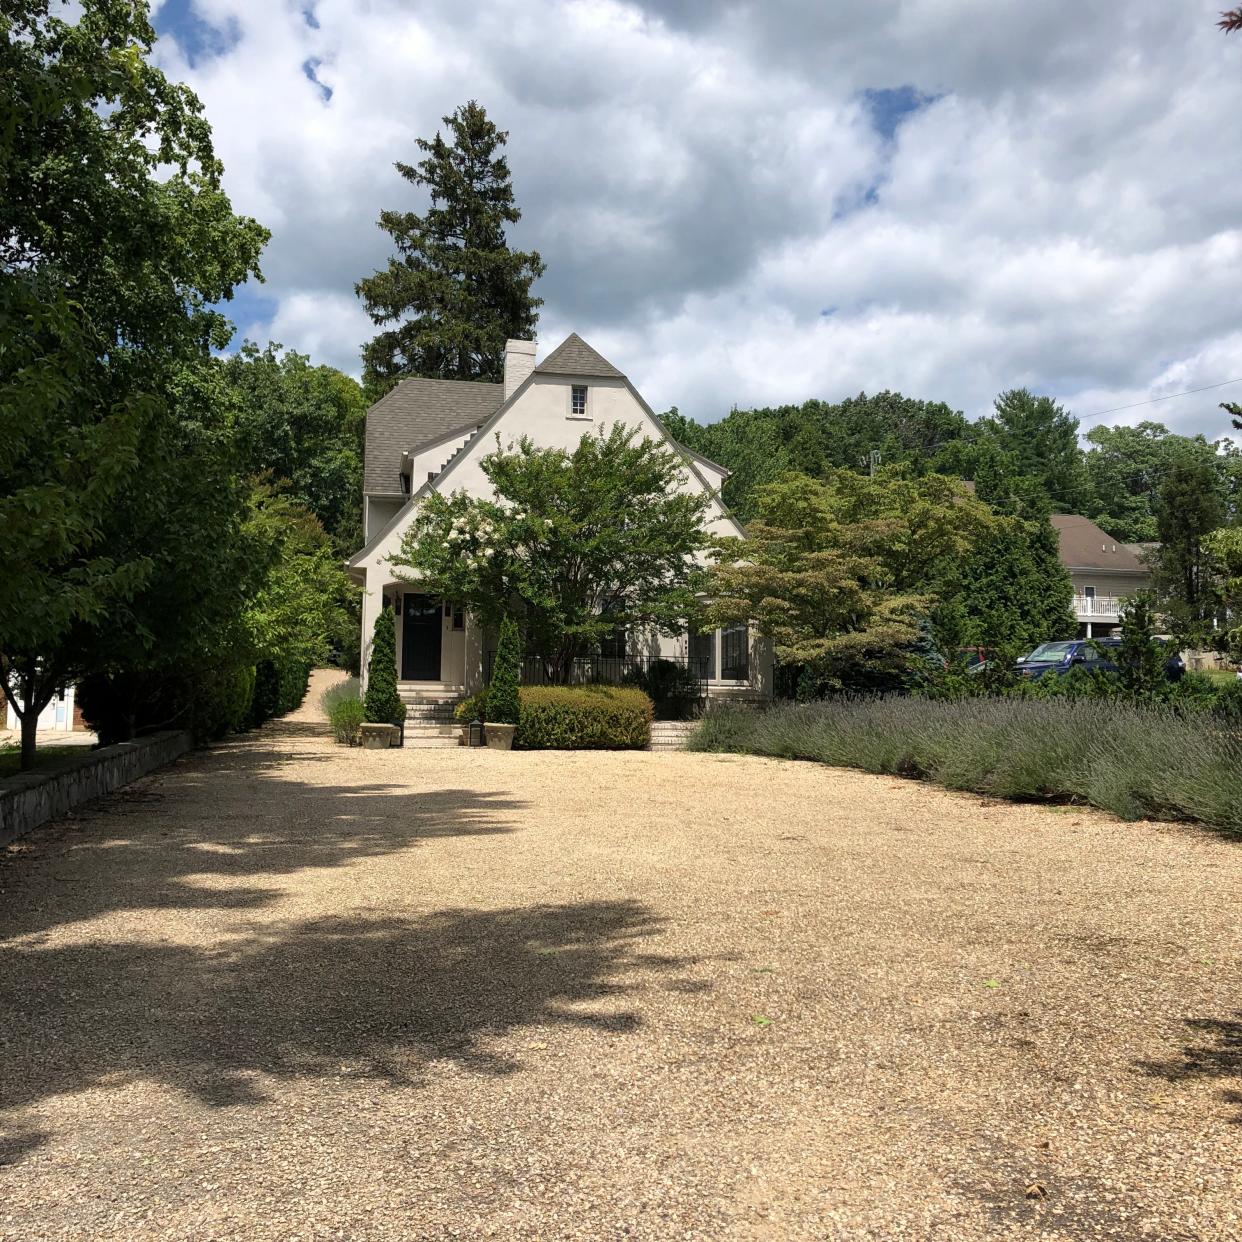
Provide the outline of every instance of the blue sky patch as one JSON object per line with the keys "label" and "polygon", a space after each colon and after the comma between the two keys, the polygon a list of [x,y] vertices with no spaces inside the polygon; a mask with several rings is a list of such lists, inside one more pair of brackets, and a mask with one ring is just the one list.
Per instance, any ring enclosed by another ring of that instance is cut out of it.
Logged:
{"label": "blue sky patch", "polygon": [[224,55],[240,42],[240,30],[235,21],[230,20],[225,28],[214,26],[200,15],[193,0],[166,0],[155,17],[154,24],[157,36],[174,38],[191,66],[197,66],[200,62]]}
{"label": "blue sky patch", "polygon": [[252,280],[235,289],[233,298],[215,303],[213,308],[228,318],[234,325],[236,332],[230,346],[230,351],[240,346],[245,334],[257,325],[263,326],[264,332],[259,334],[265,338],[256,342],[262,346],[267,345],[266,332],[278,309],[278,299],[261,293],[263,286]]}
{"label": "blue sky patch", "polygon": [[319,80],[317,76],[317,69],[322,62],[320,58],[308,58],[302,65],[302,70],[307,79],[317,86],[325,103],[329,102],[333,95],[333,89]]}
{"label": "blue sky patch", "polygon": [[302,15],[307,25],[313,29],[319,29],[320,25],[319,21],[315,13],[313,4],[302,7]]}
{"label": "blue sky patch", "polygon": [[861,95],[863,103],[869,114],[873,127],[886,142],[892,142],[899,127],[908,117],[935,102],[941,95],[923,93],[911,84],[895,88],[873,88],[864,90]]}

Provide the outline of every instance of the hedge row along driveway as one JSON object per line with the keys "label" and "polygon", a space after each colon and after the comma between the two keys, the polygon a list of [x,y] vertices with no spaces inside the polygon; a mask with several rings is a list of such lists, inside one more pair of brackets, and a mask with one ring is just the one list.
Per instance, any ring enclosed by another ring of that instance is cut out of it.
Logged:
{"label": "hedge row along driveway", "polygon": [[0,1237],[284,1239],[511,1238],[1048,1238],[1239,1237],[1239,906],[1242,860],[1237,846],[1193,829],[1116,822],[1100,814],[1003,806],[898,780],[755,758],[683,754],[347,750],[298,720],[191,757],[0,861],[0,979],[5,1065],[0,1081]]}

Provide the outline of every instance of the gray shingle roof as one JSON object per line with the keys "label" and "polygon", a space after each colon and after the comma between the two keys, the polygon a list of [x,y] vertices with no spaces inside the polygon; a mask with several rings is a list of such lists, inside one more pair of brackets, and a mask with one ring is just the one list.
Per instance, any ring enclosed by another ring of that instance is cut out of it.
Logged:
{"label": "gray shingle roof", "polygon": [[1115,540],[1092,521],[1081,515],[1053,514],[1050,519],[1058,535],[1060,559],[1067,568],[1084,569],[1141,574],[1148,572],[1147,568],[1126,545]]}
{"label": "gray shingle roof", "polygon": [[536,372],[547,374],[574,375],[589,377],[625,378],[621,372],[599,354],[574,332],[535,368]]}
{"label": "gray shingle roof", "polygon": [[403,380],[367,412],[366,420],[363,491],[368,494],[397,494],[401,492],[400,471],[402,453],[414,450],[454,432],[464,432],[481,425],[503,402],[503,384],[412,378]]}

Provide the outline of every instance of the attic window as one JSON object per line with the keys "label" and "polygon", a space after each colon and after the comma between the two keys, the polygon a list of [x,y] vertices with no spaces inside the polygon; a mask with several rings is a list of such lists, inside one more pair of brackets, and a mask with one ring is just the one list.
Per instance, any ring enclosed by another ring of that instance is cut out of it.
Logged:
{"label": "attic window", "polygon": [[588,390],[586,386],[573,385],[571,393],[571,417],[578,418],[587,418],[587,396]]}

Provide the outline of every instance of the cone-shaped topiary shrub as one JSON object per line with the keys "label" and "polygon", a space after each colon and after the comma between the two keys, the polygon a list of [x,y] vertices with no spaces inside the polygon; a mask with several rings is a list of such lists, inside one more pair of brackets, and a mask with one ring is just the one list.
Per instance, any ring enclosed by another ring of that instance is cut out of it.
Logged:
{"label": "cone-shaped topiary shrub", "polygon": [[366,722],[400,725],[405,717],[405,708],[398,694],[395,639],[395,623],[393,614],[385,608],[376,619],[368,668],[367,688],[364,703]]}
{"label": "cone-shaped topiary shrub", "polygon": [[519,720],[519,690],[521,670],[521,652],[517,628],[512,618],[507,615],[503,619],[486,702],[486,722],[517,725]]}

